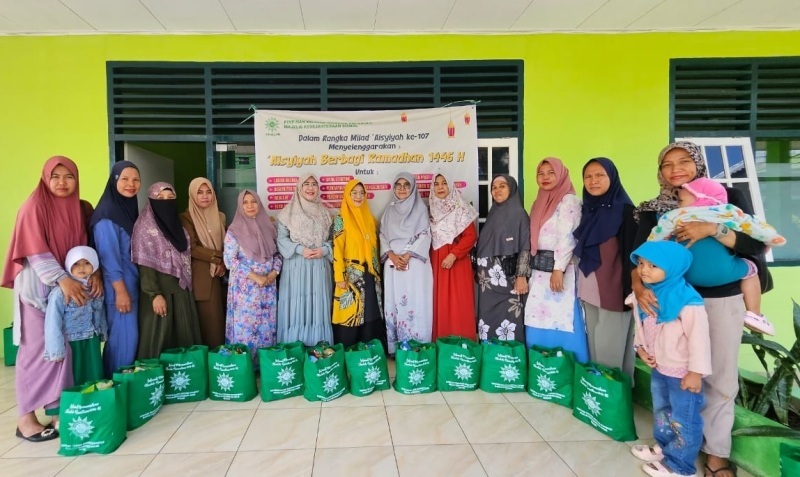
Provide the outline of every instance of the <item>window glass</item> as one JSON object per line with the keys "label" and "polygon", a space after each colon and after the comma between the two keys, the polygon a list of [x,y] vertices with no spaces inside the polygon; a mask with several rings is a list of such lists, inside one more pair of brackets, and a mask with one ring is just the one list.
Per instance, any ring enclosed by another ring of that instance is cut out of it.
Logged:
{"label": "window glass", "polygon": [[705,151],[708,167],[709,177],[716,179],[721,179],[725,177],[721,146],[706,146]]}
{"label": "window glass", "polygon": [[771,248],[775,261],[788,260],[800,260],[800,209],[797,205],[800,201],[800,138],[793,139],[761,139],[756,141],[755,159],[758,181],[766,216],[766,221],[787,239],[787,245]]}

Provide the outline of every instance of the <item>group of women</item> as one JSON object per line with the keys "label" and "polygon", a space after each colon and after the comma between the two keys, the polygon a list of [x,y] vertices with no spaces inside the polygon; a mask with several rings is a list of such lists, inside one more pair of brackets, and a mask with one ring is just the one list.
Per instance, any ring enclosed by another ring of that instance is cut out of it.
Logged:
{"label": "group of women", "polygon": [[[70,159],[57,155],[46,162],[39,185],[19,211],[1,283],[15,291],[15,339],[20,345],[17,363],[18,436],[43,441],[54,433],[35,418],[35,408],[57,409],[60,391],[70,385],[70,356],[59,362],[42,361],[44,303],[50,289],[60,286],[66,298],[78,301],[105,293],[109,330],[103,358],[106,375],[137,358],[156,357],[164,348],[202,343],[212,347],[228,342],[246,342],[252,351],[280,342],[329,340],[347,345],[378,338],[391,355],[404,340],[429,341],[444,335],[523,340],[532,345],[570,349],[581,362],[591,359],[632,373],[634,352],[632,347],[633,321],[623,299],[632,292],[645,313],[657,304],[628,259],[631,251],[645,240],[660,214],[677,207],[677,191],[684,183],[707,175],[699,147],[685,142],[669,145],[658,157],[659,196],[636,207],[625,191],[614,163],[606,158],[593,158],[584,165],[582,200],[578,198],[567,169],[558,158],[544,158],[536,168],[537,196],[527,214],[513,176],[497,175],[491,182],[492,205],[478,238],[475,222],[478,214],[445,175],[436,173],[427,207],[411,174],[400,173],[393,183],[393,196],[378,225],[369,207],[367,189],[359,179],[345,185],[340,209],[336,216],[321,202],[317,177],[302,174],[290,203],[271,222],[256,193],[247,189],[239,194],[237,212],[228,230],[210,181],[198,177],[189,186],[189,209],[179,215],[174,186],[159,181],[148,189],[148,203],[140,213],[136,202],[140,186],[138,169],[130,162],[116,163],[96,209],[80,200],[77,167]],[[738,282],[727,286],[696,289],[704,297],[710,323],[713,375],[705,379],[705,448],[709,469],[726,469],[730,453],[733,401],[737,388],[737,356],[744,312]],[[98,250],[102,273],[94,275],[87,289],[67,276],[61,265],[69,248],[92,242]],[[766,245],[736,231],[719,242],[737,254],[754,258],[766,290],[771,284],[762,257]],[[714,239],[715,226],[700,222],[683,225],[676,233],[689,240]],[[740,191],[728,189],[730,203],[753,212]],[[227,305],[224,301],[224,276],[228,275]],[[477,284],[477,313],[474,306],[473,281]]]}

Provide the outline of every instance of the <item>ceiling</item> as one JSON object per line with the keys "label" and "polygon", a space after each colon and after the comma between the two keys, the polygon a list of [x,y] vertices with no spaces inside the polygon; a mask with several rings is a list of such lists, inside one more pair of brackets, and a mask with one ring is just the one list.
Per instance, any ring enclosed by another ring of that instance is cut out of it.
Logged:
{"label": "ceiling", "polygon": [[170,34],[187,33],[263,33],[286,34],[362,33],[390,34],[427,33],[487,33],[570,32],[618,32],[764,29],[800,29],[800,2],[796,0],[0,0],[0,35],[35,34],[85,34],[118,33]]}

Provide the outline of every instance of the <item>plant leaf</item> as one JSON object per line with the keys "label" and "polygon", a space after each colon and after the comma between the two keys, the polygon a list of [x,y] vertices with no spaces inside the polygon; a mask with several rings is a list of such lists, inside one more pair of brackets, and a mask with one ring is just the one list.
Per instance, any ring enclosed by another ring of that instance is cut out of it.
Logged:
{"label": "plant leaf", "polygon": [[777,358],[787,357],[792,360],[796,364],[800,364],[791,354],[789,350],[779,343],[759,337],[750,333],[743,333],[742,338],[742,343],[761,347],[769,354]]}
{"label": "plant leaf", "polygon": [[781,426],[776,426],[762,425],[739,429],[733,432],[731,436],[738,437],[771,437],[795,439],[800,439],[800,430],[792,429]]}

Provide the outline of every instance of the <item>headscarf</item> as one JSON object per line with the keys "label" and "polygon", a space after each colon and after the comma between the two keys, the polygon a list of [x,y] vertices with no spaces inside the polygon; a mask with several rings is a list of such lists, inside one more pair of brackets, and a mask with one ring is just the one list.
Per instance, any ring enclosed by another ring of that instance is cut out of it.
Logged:
{"label": "headscarf", "polygon": [[713,206],[726,204],[728,200],[727,192],[723,185],[712,179],[706,178],[699,178],[683,185],[682,188],[689,192],[696,198],[695,202],[690,206],[694,207]]}
{"label": "headscarf", "polygon": [[[157,182],[150,186],[148,193],[149,200],[136,222],[134,226],[132,238],[132,261],[137,264],[149,267],[161,272],[178,278],[180,287],[184,289],[191,289],[191,255],[188,245],[188,235],[181,225],[178,216],[176,199],[169,199],[165,200],[157,199],[158,194],[165,189],[175,190],[171,184],[164,182]],[[182,241],[177,240],[178,231],[184,236]]]}
{"label": "headscarf", "polygon": [[[2,287],[13,288],[15,279],[23,267],[27,257],[44,253],[52,253],[58,263],[63,263],[69,250],[75,246],[87,243],[86,223],[80,201],[78,169],[73,161],[63,156],[53,156],[44,165],[41,177],[38,185],[19,210],[6,257],[2,280]],[[59,164],[64,166],[75,176],[76,186],[74,193],[64,198],[55,197],[50,190],[49,183],[52,172]]]}
{"label": "headscarf", "polygon": [[599,157],[590,160],[583,166],[583,173],[591,163],[596,163],[602,166],[608,176],[610,183],[608,190],[600,196],[592,196],[584,186],[582,195],[583,199],[581,220],[579,225],[573,233],[577,241],[573,254],[580,258],[579,269],[587,276],[601,266],[601,258],[599,246],[618,233],[623,221],[623,210],[626,205],[633,205],[619,178],[618,170],[610,159],[603,157]]}
{"label": "headscarf", "polygon": [[130,198],[126,197],[119,193],[117,187],[117,183],[123,170],[127,168],[132,168],[138,171],[138,167],[130,161],[122,161],[114,164],[112,169],[104,191],[91,218],[90,227],[94,227],[98,222],[104,219],[108,219],[125,230],[130,236],[133,232],[133,228],[139,214],[138,201],[135,196]]}
{"label": "headscarf", "polygon": [[69,251],[64,262],[65,270],[69,273],[71,277],[86,284],[89,279],[80,279],[72,275],[71,270],[72,266],[80,260],[85,258],[93,267],[93,272],[99,269],[99,261],[97,253],[93,248],[86,246],[76,246]]}
{"label": "headscarf", "polygon": [[548,157],[541,161],[537,167],[537,173],[544,163],[550,164],[554,171],[556,176],[556,185],[551,191],[545,191],[540,188],[532,205],[530,216],[530,229],[531,255],[535,256],[538,250],[538,240],[541,228],[548,219],[554,214],[556,209],[565,195],[570,194],[576,195],[575,190],[569,178],[569,172],[560,159],[552,157]]}
{"label": "headscarf", "polygon": [[640,213],[646,211],[653,211],[660,215],[666,212],[677,208],[678,202],[677,189],[669,185],[663,177],[661,173],[661,165],[666,154],[675,149],[684,149],[690,156],[694,160],[697,172],[694,179],[707,177],[705,162],[701,149],[698,145],[688,141],[678,141],[670,144],[661,150],[658,159],[658,167],[657,178],[660,188],[659,195],[655,198],[641,203],[634,211],[634,217],[637,222],[639,221]]}
{"label": "headscarf", "polygon": [[524,251],[529,251],[530,245],[530,236],[529,219],[518,193],[518,188],[516,180],[506,173],[493,176],[492,183],[501,176],[506,180],[509,190],[509,197],[501,203],[493,202],[479,236],[477,248],[478,257],[489,257],[514,255]]}
{"label": "headscarf", "polygon": [[[203,247],[213,250],[222,251],[224,244],[224,237],[225,233],[224,222],[224,216],[219,212],[216,194],[210,181],[207,178],[199,177],[192,180],[189,185],[189,202],[188,211],[200,242]],[[197,193],[202,185],[206,185],[210,190],[212,194],[212,200],[208,207],[204,209],[197,205]],[[210,275],[215,277],[218,264],[210,263]]]}
{"label": "headscarf", "polygon": [[[688,305],[703,305],[703,299],[695,289],[683,278],[692,263],[692,255],[684,246],[672,241],[652,241],[644,243],[633,252],[630,257],[633,262],[637,263],[639,257],[644,258],[665,271],[665,279],[657,283],[644,283],[644,286],[652,290],[656,297],[658,303],[656,323],[666,323],[677,319],[682,309]],[[639,315],[642,320],[648,316],[639,309]]]}
{"label": "headscarf", "polygon": [[442,173],[437,173],[433,177],[442,176],[446,181],[449,188],[449,194],[443,199],[438,198],[432,190],[429,199],[431,219],[431,226],[432,246],[434,250],[438,249],[447,244],[451,244],[456,237],[468,227],[473,225],[474,221],[479,215],[472,205],[467,202],[452,182]]}
{"label": "headscarf", "polygon": [[402,172],[395,177],[393,184],[397,183],[400,179],[406,179],[410,184],[410,195],[404,199],[398,199],[396,193],[387,206],[381,219],[381,234],[388,242],[390,248],[394,248],[392,243],[398,240],[402,242],[401,249],[411,239],[430,227],[428,210],[423,200],[419,195],[414,177],[410,173]]}
{"label": "headscarf", "polygon": [[[271,261],[277,249],[276,240],[277,233],[275,228],[268,216],[257,193],[251,190],[242,190],[238,196],[236,213],[228,231],[237,241],[244,254],[250,259],[260,262]],[[243,202],[246,194],[252,195],[258,203],[258,211],[255,217],[251,218],[246,215],[243,210]]]}
{"label": "headscarf", "polygon": [[319,248],[328,240],[332,219],[331,212],[320,199],[319,188],[313,200],[306,199],[302,192],[302,184],[311,178],[318,182],[317,177],[313,174],[307,173],[300,176],[296,186],[294,194],[291,200],[279,213],[277,219],[288,229],[291,241],[302,245],[307,248]]}
{"label": "headscarf", "polygon": [[378,276],[378,272],[375,267],[374,259],[377,253],[377,237],[375,220],[370,210],[369,203],[366,196],[360,206],[356,206],[353,202],[350,194],[357,185],[364,185],[361,181],[355,179],[350,181],[345,185],[340,212],[345,239],[345,245],[344,256],[350,259],[357,260],[365,266],[373,276]]}

